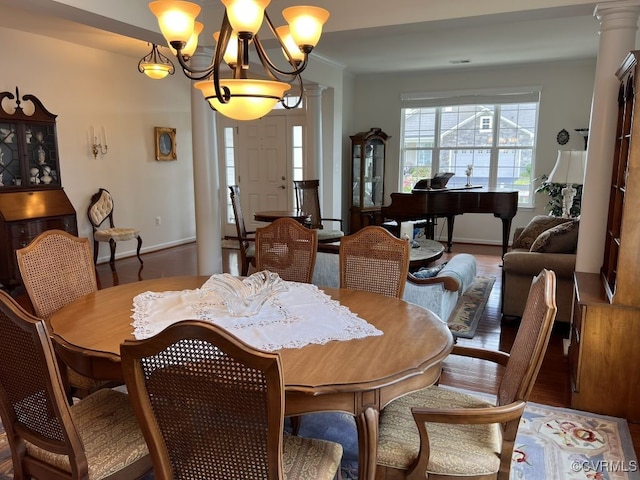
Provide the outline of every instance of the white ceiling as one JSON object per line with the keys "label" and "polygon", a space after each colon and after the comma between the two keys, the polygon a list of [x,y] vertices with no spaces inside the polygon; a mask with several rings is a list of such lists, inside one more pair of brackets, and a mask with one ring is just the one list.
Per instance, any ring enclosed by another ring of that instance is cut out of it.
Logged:
{"label": "white ceiling", "polygon": [[[314,54],[341,65],[353,74],[390,73],[412,70],[460,69],[566,59],[596,58],[598,46],[598,22],[593,15],[595,3],[578,0],[452,0],[316,0],[309,3],[327,8],[332,14]],[[147,8],[148,0],[0,0],[0,26],[26,31],[71,42],[121,53],[139,58],[148,52],[147,42],[163,43],[154,18]],[[204,0],[202,17],[206,27],[200,38],[202,44],[212,45],[211,33],[219,28],[223,9],[219,0]],[[285,23],[278,12],[284,7],[298,3],[294,0],[272,0],[268,10],[275,24]]]}

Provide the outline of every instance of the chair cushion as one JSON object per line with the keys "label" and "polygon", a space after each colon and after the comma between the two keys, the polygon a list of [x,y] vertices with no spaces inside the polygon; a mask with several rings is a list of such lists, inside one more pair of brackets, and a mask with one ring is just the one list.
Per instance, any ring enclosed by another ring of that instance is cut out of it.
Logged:
{"label": "chair cushion", "polygon": [[94,231],[94,238],[96,241],[107,242],[112,239],[116,241],[121,241],[130,240],[138,237],[140,233],[140,229],[130,228],[119,228],[114,228],[102,229]]}
{"label": "chair cushion", "polygon": [[572,221],[572,218],[566,218],[543,215],[538,215],[533,218],[523,230],[518,238],[513,242],[512,249],[521,248],[529,250],[534,242],[541,233],[559,224]]}
{"label": "chair cushion", "polygon": [[340,467],[343,452],[343,448],[340,444],[323,440],[315,439],[310,439],[296,436],[285,435],[283,443],[283,469],[285,479],[297,479],[332,480],[335,476]]}
{"label": "chair cushion", "polygon": [[530,250],[531,252],[550,253],[575,253],[577,248],[579,221],[573,220],[555,226],[541,233],[532,244]]}
{"label": "chair cushion", "polygon": [[[380,413],[379,440],[377,464],[402,470],[408,470],[418,456],[420,445],[419,433],[411,412],[412,407],[476,408],[493,406],[493,404],[468,394],[439,387],[433,386],[405,396],[392,402]],[[500,428],[498,424],[480,425],[466,425],[430,423],[427,426],[431,449],[428,468],[428,474],[444,474],[464,476],[487,475],[497,472],[500,464],[501,438]]]}
{"label": "chair cushion", "polygon": [[[86,454],[90,479],[101,479],[141,460],[148,455],[148,448],[133,412],[127,394],[113,390],[103,389],[87,397],[71,407],[71,414],[80,434]],[[63,470],[71,472],[68,456],[54,454],[27,443],[27,449],[29,454]]]}
{"label": "chair cushion", "polygon": [[318,229],[318,242],[322,243],[323,242],[328,242],[337,240],[344,236],[343,232],[339,230]]}

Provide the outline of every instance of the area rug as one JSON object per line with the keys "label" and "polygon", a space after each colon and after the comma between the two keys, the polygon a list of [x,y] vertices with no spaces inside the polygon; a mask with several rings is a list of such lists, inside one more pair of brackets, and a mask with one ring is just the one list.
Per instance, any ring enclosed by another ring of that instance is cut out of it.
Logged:
{"label": "area rug", "polygon": [[[510,480],[640,480],[637,461],[626,420],[574,410],[543,405],[528,402],[519,428],[512,460]],[[302,416],[300,435],[336,441],[343,445],[342,475],[344,480],[357,480],[357,432],[353,416],[340,413],[322,413]]]}
{"label": "area rug", "polygon": [[[640,480],[637,461],[627,423],[624,419],[563,408],[553,407],[529,402],[522,418],[515,444],[510,480]],[[343,480],[357,480],[357,465],[358,453],[357,432],[354,417],[341,413],[322,413],[302,416],[300,435],[310,437],[326,439],[342,443],[344,451],[342,465]],[[3,428],[0,422],[0,480],[13,480],[10,451]],[[149,475],[145,480],[153,478]]]}
{"label": "area rug", "polygon": [[448,325],[452,333],[457,337],[470,339],[474,336],[479,322],[482,316],[492,289],[496,279],[492,276],[486,277],[478,276],[471,287],[461,296],[454,310],[451,314],[448,321]]}

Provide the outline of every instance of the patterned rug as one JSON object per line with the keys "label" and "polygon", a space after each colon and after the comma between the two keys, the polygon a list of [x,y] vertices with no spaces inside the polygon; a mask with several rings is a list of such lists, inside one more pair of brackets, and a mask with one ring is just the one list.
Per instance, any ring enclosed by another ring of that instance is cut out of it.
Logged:
{"label": "patterned rug", "polygon": [[[528,402],[516,439],[510,479],[517,480],[640,480],[639,468],[626,420],[563,408],[554,407]],[[350,415],[338,413],[322,413],[303,416],[300,435],[323,438],[342,443],[344,450],[342,465],[343,480],[357,480],[357,436],[354,418]]]}
{"label": "patterned rug", "polygon": [[495,277],[487,277],[477,276],[473,285],[467,290],[459,300],[454,310],[451,314],[448,321],[448,325],[452,333],[457,337],[470,339],[474,336],[479,322],[482,316],[493,286],[495,281]]}
{"label": "patterned rug", "polygon": [[[639,480],[638,465],[626,420],[563,408],[552,407],[528,402],[516,439],[511,472],[511,480]],[[353,416],[340,413],[322,413],[303,416],[300,435],[326,439],[340,442],[344,448],[342,471],[344,480],[357,480],[357,432]],[[0,480],[13,479],[10,451],[3,428],[0,423]]]}

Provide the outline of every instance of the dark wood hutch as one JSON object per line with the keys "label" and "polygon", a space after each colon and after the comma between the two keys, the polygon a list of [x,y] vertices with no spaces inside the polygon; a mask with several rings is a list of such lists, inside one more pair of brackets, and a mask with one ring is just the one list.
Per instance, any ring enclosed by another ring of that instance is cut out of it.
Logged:
{"label": "dark wood hutch", "polygon": [[42,231],[53,229],[62,229],[77,236],[77,222],[75,209],[63,189],[61,183],[56,128],[56,116],[48,111],[37,97],[28,94],[21,97],[17,87],[15,93],[0,92],[0,283],[2,287],[10,290],[21,283],[14,251],[25,246]]}

